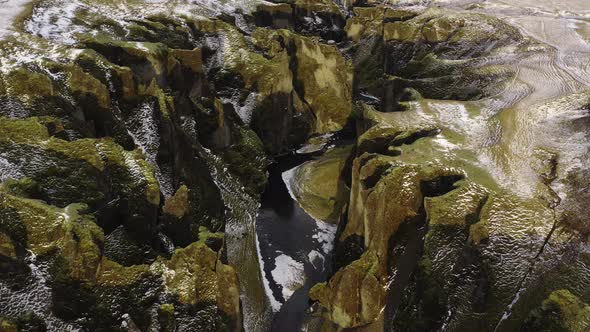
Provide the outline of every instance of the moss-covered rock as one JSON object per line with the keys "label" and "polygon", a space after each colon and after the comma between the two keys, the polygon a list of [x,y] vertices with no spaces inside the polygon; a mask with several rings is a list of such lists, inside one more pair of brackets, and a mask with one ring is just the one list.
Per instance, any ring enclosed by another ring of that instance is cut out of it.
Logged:
{"label": "moss-covered rock", "polygon": [[163,331],[167,332],[171,332],[176,330],[176,323],[174,317],[175,312],[175,308],[173,304],[166,303],[159,306],[158,311],[158,319],[160,324]]}
{"label": "moss-covered rock", "polygon": [[[20,220],[26,229],[26,245],[34,254],[41,256],[53,255],[56,251],[65,260],[71,279],[83,281],[91,281],[95,279],[101,256],[101,244],[104,238],[102,231],[94,222],[93,218],[80,212],[88,207],[78,204],[74,204],[62,209],[50,206],[42,202],[13,196],[4,192],[0,192],[0,205],[2,209],[17,211]],[[11,221],[3,220],[2,225]]]}
{"label": "moss-covered rock", "polygon": [[217,308],[234,322],[239,321],[240,313],[238,284],[234,268],[223,264],[218,260],[217,253],[202,243],[194,243],[183,249],[178,249],[169,261],[158,261],[151,266],[151,270],[163,276],[165,285],[170,292],[177,296],[180,303],[187,305],[194,305],[200,303],[216,304]]}
{"label": "moss-covered rock", "polygon": [[[240,77],[246,89],[254,89],[258,92],[257,99],[258,103],[252,121],[252,125],[267,147],[273,153],[290,146],[302,143],[310,134],[337,131],[346,124],[351,113],[352,73],[350,62],[345,60],[336,47],[324,44],[314,39],[302,37],[285,30],[256,29],[251,36],[253,44],[264,51],[264,55],[250,50],[244,36],[232,26],[223,22],[203,20],[196,22],[197,29],[209,34],[224,32],[221,42],[229,50],[223,54],[223,61],[219,64],[224,70]],[[274,126],[268,127],[268,122],[274,122]]]}
{"label": "moss-covered rock", "polygon": [[37,181],[30,178],[25,177],[17,180],[9,178],[2,183],[2,187],[8,192],[16,196],[27,198],[40,198],[41,194],[40,193],[41,189]]}
{"label": "moss-covered rock", "polygon": [[354,41],[358,41],[364,38],[376,37],[388,39],[393,32],[390,25],[386,31],[385,24],[391,23],[391,21],[405,21],[419,14],[418,12],[410,10],[400,9],[383,6],[376,6],[374,7],[353,7],[353,17],[347,20],[347,23],[345,29],[349,38]]}
{"label": "moss-covered rock", "polygon": [[47,331],[47,325],[36,313],[29,311],[19,316],[16,320],[17,331],[38,331],[43,332]]}
{"label": "moss-covered rock", "polygon": [[[144,231],[149,224],[144,224],[143,220],[135,220],[134,214],[145,214],[148,219],[153,218],[160,199],[160,191],[152,166],[147,163],[139,151],[127,151],[109,139],[82,139],[70,142],[50,136],[46,126],[36,118],[24,120],[12,120],[1,118],[0,126],[5,134],[0,141],[0,149],[5,152],[8,160],[25,176],[35,181],[39,188],[36,198],[41,198],[52,204],[62,207],[79,202],[88,204],[95,211],[116,198],[122,204],[128,204],[122,208],[128,211],[122,222],[132,228]],[[99,223],[112,222],[99,217]],[[25,153],[24,158],[18,153]]]}
{"label": "moss-covered rock", "polygon": [[12,71],[7,74],[3,74],[3,79],[5,87],[6,94],[32,98],[37,97],[46,97],[55,95],[56,92],[52,82],[47,76],[21,67]]}
{"label": "moss-covered rock", "polygon": [[364,325],[375,320],[380,314],[381,309],[385,302],[385,294],[379,280],[377,263],[377,257],[370,252],[367,252],[359,259],[339,271],[332,277],[328,283],[323,283],[315,285],[310,292],[310,299],[317,301],[328,310],[329,319],[341,327],[355,327]]}
{"label": "moss-covered rock", "polygon": [[0,255],[6,258],[14,260],[16,257],[17,253],[11,238],[6,234],[0,232]]}
{"label": "moss-covered rock", "polygon": [[345,207],[349,193],[342,175],[350,153],[350,147],[337,148],[324,154],[320,159],[308,162],[295,169],[290,180],[290,188],[302,208],[313,217],[319,220],[332,223],[338,223]]}
{"label": "moss-covered rock", "polygon": [[163,208],[163,212],[168,214],[174,216],[179,219],[183,217],[186,213],[188,208],[188,188],[184,185],[177,190],[174,196],[173,196],[166,201]]}
{"label": "moss-covered rock", "polygon": [[100,268],[98,272],[97,284],[101,286],[110,287],[123,286],[130,285],[138,281],[142,278],[147,276],[150,272],[148,265],[136,265],[128,267],[123,266],[104,257],[101,261]]}
{"label": "moss-covered rock", "polygon": [[543,301],[541,307],[532,312],[526,324],[525,331],[565,331],[572,332],[585,331],[590,328],[590,306],[582,301],[568,290],[564,289],[552,292],[547,299]]}
{"label": "moss-covered rock", "polygon": [[476,60],[483,57],[492,57],[502,53],[509,57],[511,52],[507,45],[524,45],[528,43],[517,30],[501,21],[484,15],[438,8],[431,8],[424,10],[397,8],[393,9],[385,6],[354,8],[354,15],[348,22],[347,29],[349,37],[356,42],[353,48],[355,59],[355,76],[359,77],[359,83],[357,87],[361,93],[379,98],[381,110],[388,112],[400,110],[398,103],[407,98],[404,89],[413,88],[426,97],[439,99],[472,100],[499,93],[501,89],[499,82],[507,80],[515,74],[507,67],[501,68]]}
{"label": "moss-covered rock", "polygon": [[295,87],[300,95],[309,105],[316,116],[315,133],[325,133],[339,130],[345,125],[352,111],[352,67],[350,61],[346,60],[334,46],[324,44],[316,40],[298,36],[283,30],[269,34],[260,28],[255,38],[259,39],[263,46],[269,47],[268,42],[270,38],[282,37],[287,44],[291,44],[295,51],[296,70],[293,74],[295,79]]}
{"label": "moss-covered rock", "polygon": [[284,29],[292,28],[294,24],[293,9],[291,5],[287,3],[262,3],[258,4],[256,10],[254,14],[255,19],[258,26],[269,27]]}
{"label": "moss-covered rock", "polygon": [[0,317],[0,331],[7,332],[17,332],[18,330],[17,325],[13,322],[7,319],[2,317],[1,319]]}
{"label": "moss-covered rock", "polygon": [[352,112],[352,66],[350,61],[345,60],[335,47],[322,44],[309,39],[299,38],[294,40],[297,51],[297,81],[303,90],[303,97],[312,109],[317,118],[315,133],[321,133],[332,132],[342,129],[347,122]]}

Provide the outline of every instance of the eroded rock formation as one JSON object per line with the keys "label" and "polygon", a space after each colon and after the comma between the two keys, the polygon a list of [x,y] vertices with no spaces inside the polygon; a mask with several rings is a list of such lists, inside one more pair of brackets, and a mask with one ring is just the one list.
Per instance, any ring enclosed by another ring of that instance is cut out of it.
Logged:
{"label": "eroded rock formation", "polygon": [[[229,12],[226,3],[67,1],[36,1],[15,23],[15,31],[0,41],[0,331],[230,331],[267,329],[272,316],[263,289],[253,226],[258,202],[267,182],[267,166],[275,157],[291,152],[306,143],[322,142],[311,160],[296,168],[291,177],[293,196],[311,217],[338,225],[331,277],[310,289],[311,311],[304,319],[307,330],[412,331],[555,331],[584,331],[589,328],[590,276],[588,199],[588,85],[567,81],[568,88],[542,89],[531,73],[542,72],[552,47],[499,18],[482,13],[477,6],[450,9],[400,4],[396,1],[258,1]],[[339,131],[354,131],[353,140],[342,146],[323,146],[325,138]]]}

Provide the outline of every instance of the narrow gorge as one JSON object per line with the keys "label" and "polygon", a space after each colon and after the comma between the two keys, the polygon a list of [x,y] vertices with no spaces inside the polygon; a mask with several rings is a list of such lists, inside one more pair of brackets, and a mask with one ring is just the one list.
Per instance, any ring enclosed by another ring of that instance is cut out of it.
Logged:
{"label": "narrow gorge", "polygon": [[585,0],[55,0],[0,0],[0,332],[75,331],[182,332],[218,331],[503,332],[590,332],[590,4]]}

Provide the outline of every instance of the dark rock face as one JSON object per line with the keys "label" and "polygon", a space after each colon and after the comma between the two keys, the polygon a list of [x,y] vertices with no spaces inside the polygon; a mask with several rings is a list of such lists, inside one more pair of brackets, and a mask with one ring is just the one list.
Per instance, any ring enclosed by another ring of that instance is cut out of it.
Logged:
{"label": "dark rock face", "polygon": [[[589,329],[590,276],[587,168],[565,164],[583,159],[589,151],[575,154],[587,141],[589,93],[536,95],[527,75],[551,48],[501,20],[474,11],[381,4],[374,1],[265,1],[229,14],[225,5],[126,3],[124,8],[110,2],[81,0],[77,5],[38,0],[18,23],[16,34],[0,40],[0,331],[238,331],[248,327],[241,301],[250,294],[243,280],[260,280],[259,268],[230,266],[227,236],[245,236],[252,213],[241,206],[255,205],[266,186],[269,161],[314,140],[344,130],[355,131],[353,147],[325,147],[322,157],[299,168],[293,178],[296,200],[313,218],[339,224],[333,252],[333,276],[310,289],[310,310],[303,327],[309,330],[416,331],[585,331]],[[247,249],[246,257],[257,255],[255,244]]]}
{"label": "dark rock face", "polygon": [[[582,261],[580,249],[586,242],[559,240],[555,232],[566,232],[577,238],[586,234],[562,223],[572,219],[560,212],[568,209],[556,201],[552,183],[557,180],[554,155],[543,152],[537,174],[539,185],[548,188],[549,193],[526,198],[497,187],[478,171],[469,170],[469,154],[446,148],[438,149],[435,141],[442,138],[464,147],[463,139],[453,140],[449,122],[425,120],[430,117],[449,116],[452,110],[438,105],[462,105],[486,109],[489,98],[511,99],[510,93],[500,91],[518,75],[514,68],[511,46],[531,51],[539,47],[504,22],[478,14],[432,9],[424,11],[378,7],[354,8],[346,27],[348,36],[357,42],[350,49],[355,65],[355,96],[359,101],[357,108],[362,115],[357,122],[358,138],[353,170],[347,222],[340,226],[334,259],[336,272],[330,280],[313,288],[310,295],[318,302],[319,317],[310,326],[320,324],[327,329],[358,328],[362,330],[427,331],[441,330],[460,331],[478,330],[491,331],[531,330],[554,319],[548,329],[583,330],[587,320],[578,318],[568,327],[566,314],[556,314],[549,303],[566,302],[583,311],[585,300],[550,293],[563,287],[582,297],[578,282],[566,282],[551,286],[547,276],[562,273],[564,266],[553,259],[568,252]],[[517,234],[532,215],[539,229],[523,238]],[[570,108],[581,110],[588,94],[571,97],[577,101]],[[584,272],[573,267],[569,272],[583,279]],[[534,57],[534,52],[521,52],[520,58]],[[535,309],[545,296],[551,296],[540,309]],[[518,215],[518,228],[510,220]],[[523,323],[532,311],[528,324]],[[506,54],[499,62],[498,54]],[[470,126],[466,121],[459,126]]]}
{"label": "dark rock face", "polygon": [[[256,197],[265,185],[266,156],[261,141],[237,114],[234,106],[221,100],[225,91],[239,91],[242,87],[226,86],[209,73],[209,64],[219,50],[203,50],[197,28],[185,29],[187,22],[155,17],[151,19],[127,21],[128,33],[122,42],[124,32],[113,22],[110,28],[102,27],[113,34],[96,38],[82,34],[75,44],[81,50],[70,60],[64,55],[63,62],[49,61],[3,73],[1,128],[2,160],[15,174],[2,174],[1,212],[2,260],[7,280],[16,279],[14,273],[31,274],[30,266],[45,266],[42,273],[51,292],[31,297],[52,309],[41,314],[32,307],[34,319],[23,315],[28,304],[17,297],[2,299],[3,314],[22,331],[24,325],[46,320],[52,330],[74,327],[95,331],[134,330],[239,330],[241,325],[238,287],[234,269],[223,264],[225,213],[226,209],[212,171],[216,157],[242,184],[246,193]],[[39,281],[25,277],[7,292],[25,293]],[[192,259],[191,271],[181,272],[188,267],[174,262],[180,254],[186,262]],[[9,116],[16,108],[22,110],[22,118]],[[179,279],[166,278],[168,271],[174,271]],[[1,42],[16,45],[15,39]]]}

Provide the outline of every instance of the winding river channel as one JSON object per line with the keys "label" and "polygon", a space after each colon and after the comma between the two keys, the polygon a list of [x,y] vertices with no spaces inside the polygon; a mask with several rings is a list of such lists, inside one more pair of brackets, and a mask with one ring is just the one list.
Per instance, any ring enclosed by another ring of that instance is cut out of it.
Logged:
{"label": "winding river channel", "polygon": [[[423,103],[421,112],[426,116],[437,118],[445,127],[461,136],[460,143],[448,141],[443,135],[436,142],[448,148],[450,153],[463,153],[467,150],[476,152],[471,157],[502,186],[526,198],[534,194],[536,183],[533,158],[536,146],[543,145],[560,151],[560,167],[568,167],[557,174],[565,174],[576,168],[584,169],[590,157],[590,146],[584,130],[578,131],[562,124],[568,121],[585,118],[587,114],[563,111],[565,107],[560,103],[545,104],[546,101],[590,89],[590,6],[585,0],[465,1],[428,1],[426,6],[439,6],[484,13],[495,16],[516,27],[526,36],[539,42],[545,51],[518,61],[493,60],[500,64],[510,64],[517,74],[498,95],[475,102],[429,100]],[[308,278],[318,281],[326,276],[326,272],[319,272],[312,258],[321,257],[322,266],[329,266],[331,251],[322,252],[314,240],[322,230],[290,196],[283,180],[288,170],[303,162],[305,157],[289,157],[271,167],[269,187],[257,219],[257,228],[262,270],[271,304],[276,312],[272,330],[281,331],[295,330],[307,302]],[[552,185],[562,200],[567,198],[567,193],[559,191],[565,178],[560,178]],[[424,2],[401,1],[409,6],[424,6]],[[549,224],[542,233],[550,237],[552,228]],[[505,313],[505,317],[510,316],[510,306]],[[317,251],[321,256],[310,256]],[[299,290],[290,289],[297,284]],[[517,292],[514,301],[519,301]]]}
{"label": "winding river channel", "polygon": [[[407,112],[374,112],[375,122],[387,128],[433,126],[432,137],[424,135],[411,142],[400,143],[387,152],[405,162],[420,164],[432,155],[440,164],[464,167],[466,176],[475,175],[488,190],[506,191],[523,200],[538,198],[540,193],[538,161],[540,152],[558,155],[552,180],[547,182],[549,222],[533,222],[531,227],[522,222],[537,216],[509,215],[490,221],[491,241],[482,254],[523,264],[519,271],[508,271],[510,264],[494,266],[502,279],[518,274],[517,287],[507,286],[510,302],[491,314],[496,331],[509,331],[512,316],[524,294],[532,291],[537,265],[555,263],[563,257],[547,250],[547,243],[558,242],[557,220],[567,214],[590,224],[587,208],[590,189],[572,186],[572,178],[588,179],[590,105],[581,105],[579,95],[590,90],[590,0],[387,0],[379,2],[404,9],[447,8],[493,16],[514,27],[529,41],[525,47],[505,45],[497,52],[477,60],[477,66],[498,74],[515,73],[494,95],[475,100],[459,100],[420,98],[410,101]],[[318,146],[304,145],[282,155],[271,157],[266,187],[259,202],[230,171],[222,158],[199,142],[193,144],[208,171],[212,182],[218,188],[226,219],[224,251],[212,260],[224,260],[236,270],[243,327],[246,332],[303,331],[313,312],[309,292],[314,285],[330,280],[335,274],[333,257],[340,230],[337,222],[314,218],[295,194],[295,186],[305,186],[298,170],[343,146],[352,147],[358,137],[344,131],[325,135]],[[222,45],[244,39],[243,45],[252,46],[253,24],[244,18],[260,1],[216,0],[137,0],[144,6],[128,7],[122,3],[111,19],[128,22],[133,15],[154,16],[163,13],[174,13],[177,17],[202,15],[221,18],[215,24],[233,27],[218,33],[221,37],[206,36],[199,45],[193,40],[190,49],[207,49],[238,69],[242,49],[223,49]],[[76,35],[93,32],[89,27],[76,24],[75,11],[89,5],[82,0],[50,1],[24,24],[22,32],[16,32],[13,25],[31,2],[22,0],[0,0],[0,39],[26,32],[40,39],[30,48],[51,60],[61,56],[78,56],[82,51],[66,48],[76,44]],[[160,210],[175,193],[171,169],[157,167],[162,138],[155,114],[162,103],[159,95],[137,113],[127,118],[127,133],[153,168],[163,201],[154,208]],[[47,268],[37,264],[33,254],[27,257],[28,268],[34,272],[21,293],[15,293],[4,282],[0,283],[0,297],[19,296],[10,310],[19,313],[31,311],[47,320],[50,328],[76,331],[76,327],[53,316]],[[409,270],[392,277],[388,285],[407,282],[422,253],[427,227],[424,221],[417,230],[407,223],[400,228],[407,245],[399,264],[407,264]],[[26,49],[13,52],[0,59],[0,69],[7,70],[40,56]],[[253,106],[215,95],[215,101],[232,103],[240,126],[249,127]],[[285,37],[281,35],[255,45],[251,56],[271,60],[257,54],[283,47]],[[325,43],[350,58],[350,42],[329,40]],[[323,81],[336,75],[323,68],[312,74],[314,80]],[[389,311],[381,310],[373,320],[388,327]],[[292,49],[284,51],[288,71],[296,66]],[[440,331],[445,331],[454,314],[449,310]],[[224,108],[215,104],[215,111],[222,112],[217,122],[224,124]],[[196,76],[205,75],[207,64],[199,63]],[[451,67],[464,60],[437,59]],[[248,91],[250,104],[256,104],[258,92]],[[155,79],[141,87],[147,94],[155,83]],[[507,233],[518,241],[504,243],[502,237]],[[513,252],[512,244],[521,240],[527,243]],[[0,168],[1,178],[18,177]],[[290,87],[288,101],[292,104],[293,95],[299,87]],[[402,295],[388,298],[398,306]],[[97,9],[112,10],[109,6],[96,3]],[[106,91],[106,96],[124,94],[120,91]],[[335,1],[344,14],[343,4],[351,1]],[[227,69],[214,68],[212,77]],[[431,198],[424,194],[422,205]],[[425,214],[423,205],[416,214]],[[419,138],[428,138],[412,146]],[[68,49],[61,54],[54,50]]]}

